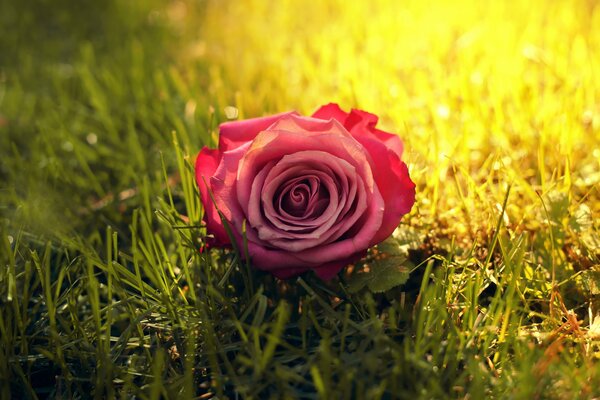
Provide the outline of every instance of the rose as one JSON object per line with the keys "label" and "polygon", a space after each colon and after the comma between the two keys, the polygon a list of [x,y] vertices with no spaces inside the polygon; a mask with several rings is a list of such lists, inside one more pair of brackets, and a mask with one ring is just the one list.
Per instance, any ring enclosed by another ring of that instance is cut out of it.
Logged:
{"label": "rose", "polygon": [[330,279],[345,266],[363,256],[368,248],[386,239],[398,225],[402,216],[410,211],[415,199],[415,185],[410,179],[406,165],[401,160],[403,145],[398,136],[376,129],[377,116],[360,110],[345,112],[333,103],[320,108],[309,118],[291,112],[260,118],[223,123],[220,128],[218,149],[203,148],[196,159],[196,176],[204,209],[204,220],[213,245],[220,246],[231,244],[224,221],[240,250],[247,249],[254,266],[286,279],[312,269],[321,279]]}

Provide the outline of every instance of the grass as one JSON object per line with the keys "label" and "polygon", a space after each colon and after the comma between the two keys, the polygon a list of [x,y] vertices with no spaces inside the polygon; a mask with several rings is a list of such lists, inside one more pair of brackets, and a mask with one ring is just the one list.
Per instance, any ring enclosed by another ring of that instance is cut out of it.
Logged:
{"label": "grass", "polygon": [[[600,46],[600,10],[592,1],[432,2],[378,0],[373,2],[209,1],[84,2],[29,0],[0,3],[0,144],[0,398],[558,398],[596,398],[600,396],[600,224],[600,63],[594,53]],[[399,133],[405,142],[405,158],[417,187],[417,204],[391,240],[372,252],[366,262],[373,268],[390,252],[410,274],[404,284],[382,291],[356,281],[359,264],[327,284],[310,275],[282,282],[245,266],[234,252],[198,252],[203,242],[202,212],[193,178],[193,158],[202,145],[214,145],[227,106],[237,107],[241,118],[294,109],[307,113],[330,101],[378,113],[382,126]]]}

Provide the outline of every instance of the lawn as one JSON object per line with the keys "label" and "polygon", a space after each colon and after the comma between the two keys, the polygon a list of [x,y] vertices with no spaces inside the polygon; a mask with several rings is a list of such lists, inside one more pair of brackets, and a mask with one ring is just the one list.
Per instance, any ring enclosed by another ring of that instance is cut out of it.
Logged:
{"label": "lawn", "polygon": [[[600,22],[600,7],[593,1],[421,1],[163,0],[130,1],[0,0],[0,378],[0,398],[238,399],[249,398],[353,399],[432,398],[600,399]],[[205,250],[206,235],[193,165],[201,146],[217,146],[219,124],[231,118],[249,118],[295,109],[306,115],[331,101],[379,114],[381,126],[404,139],[404,160],[417,187],[416,204],[391,238],[327,283],[310,273],[283,281],[255,269],[233,250]]]}

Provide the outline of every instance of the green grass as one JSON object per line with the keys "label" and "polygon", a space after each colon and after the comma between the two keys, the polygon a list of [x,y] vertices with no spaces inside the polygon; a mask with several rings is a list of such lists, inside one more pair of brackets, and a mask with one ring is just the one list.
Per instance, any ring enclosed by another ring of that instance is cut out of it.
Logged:
{"label": "green grass", "polygon": [[[309,6],[300,2],[141,1],[0,1],[0,210],[0,398],[516,398],[595,398],[600,396],[600,192],[600,65],[593,50],[600,48],[600,11],[591,1],[481,4],[466,1],[398,4],[390,0],[360,3],[332,1]],[[226,120],[225,106],[237,106],[243,118],[296,108],[308,113],[331,100],[346,107],[358,106],[381,115],[383,126],[400,133],[406,144],[405,157],[417,186],[417,204],[391,240],[370,253],[368,259],[326,284],[310,274],[284,282],[247,267],[234,252],[199,252],[205,234],[192,165],[200,146],[216,144],[218,123]],[[395,261],[410,273],[406,282],[391,289],[375,280],[360,280],[362,263],[374,270]]]}

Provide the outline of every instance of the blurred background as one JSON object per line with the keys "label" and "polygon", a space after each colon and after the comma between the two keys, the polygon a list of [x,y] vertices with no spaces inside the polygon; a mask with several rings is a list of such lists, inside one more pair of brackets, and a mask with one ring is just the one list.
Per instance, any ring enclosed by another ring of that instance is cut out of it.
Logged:
{"label": "blurred background", "polygon": [[527,2],[415,1],[376,0],[368,2],[248,1],[58,1],[30,0],[0,3],[0,141],[3,208],[12,217],[41,229],[77,226],[82,212],[108,196],[139,185],[160,166],[159,152],[168,147],[174,129],[192,154],[203,145],[216,143],[215,125],[226,118],[224,107],[237,107],[240,119],[293,109],[308,113],[333,100],[346,109],[357,107],[379,114],[381,127],[399,134],[406,143],[405,158],[418,185],[422,212],[438,214],[440,202],[449,214],[458,204],[453,174],[461,170],[463,191],[483,183],[502,166],[498,180],[527,182],[523,195],[535,198],[530,189],[545,191],[568,171],[579,196],[597,196],[600,131],[599,69],[600,11],[593,0]]}
{"label": "blurred background", "polygon": [[[443,398],[450,395],[474,397],[565,398],[597,396],[600,319],[600,5],[594,0],[485,1],[401,0],[341,1],[243,0],[0,0],[0,398],[29,398],[121,395],[146,398],[222,394],[263,398],[268,394],[312,398],[342,391],[350,398],[375,398],[406,389],[406,397]],[[197,251],[204,235],[192,164],[202,145],[216,146],[219,124],[229,118],[248,118],[295,109],[307,115],[330,101],[347,110],[358,107],[380,116],[380,128],[399,134],[405,143],[404,159],[417,186],[417,202],[387,249],[410,249],[410,261],[398,267],[414,266],[409,282],[385,293],[345,293],[343,276],[328,287],[309,279],[288,286],[261,273],[240,268],[231,253]]]}

